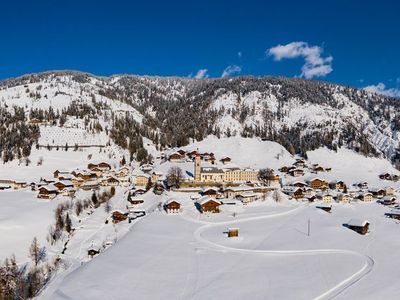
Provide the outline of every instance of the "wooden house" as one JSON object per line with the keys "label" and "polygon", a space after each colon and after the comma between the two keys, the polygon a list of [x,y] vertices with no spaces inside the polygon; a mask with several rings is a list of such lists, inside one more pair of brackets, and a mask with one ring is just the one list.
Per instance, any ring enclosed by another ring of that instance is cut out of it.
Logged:
{"label": "wooden house", "polygon": [[384,197],[382,198],[384,199],[379,200],[379,204],[380,203],[384,205],[394,205],[396,202],[396,197],[394,196],[386,196]]}
{"label": "wooden house", "polygon": [[317,199],[318,199],[323,202],[326,203],[331,203],[333,200],[333,196],[331,194],[322,192],[323,193],[318,193],[317,195]]}
{"label": "wooden house", "polygon": [[386,193],[386,190],[383,188],[372,188],[374,189],[370,189],[369,192],[372,193],[373,196],[379,199],[384,197]]}
{"label": "wooden house", "polygon": [[14,189],[18,189],[27,187],[27,182],[23,181],[14,181],[13,185]]}
{"label": "wooden house", "polygon": [[75,186],[73,185],[72,181],[64,180],[60,180],[55,183],[54,182],[54,186],[56,186],[59,191],[61,191],[65,189],[66,188],[71,188]]}
{"label": "wooden house", "polygon": [[304,193],[302,188],[299,187],[297,188],[293,191],[292,196],[295,199],[300,199],[304,198]]}
{"label": "wooden house", "polygon": [[315,179],[311,179],[309,182],[310,187],[314,189],[326,189],[328,186],[328,182],[319,178],[313,178]]}
{"label": "wooden house", "polygon": [[329,183],[329,185],[330,189],[342,191],[346,188],[346,184],[342,181],[340,180],[338,181],[333,181]]}
{"label": "wooden house", "polygon": [[129,201],[132,205],[136,205],[144,203],[144,199],[143,198],[135,197],[133,199],[132,197]]}
{"label": "wooden house", "polygon": [[177,200],[171,199],[165,203],[165,209],[167,213],[176,213],[180,212],[181,208],[181,204]]}
{"label": "wooden house", "polygon": [[129,173],[130,170],[129,167],[125,166],[122,166],[119,170],[114,173],[116,177],[126,177]]}
{"label": "wooden house", "polygon": [[59,178],[60,175],[67,175],[71,174],[67,171],[61,170],[55,170],[53,173],[54,178]]}
{"label": "wooden house", "polygon": [[47,186],[42,186],[37,190],[39,191],[37,197],[40,199],[52,199],[57,196],[58,192],[58,190],[56,186],[52,185],[45,185]]}
{"label": "wooden house", "polygon": [[326,170],[322,167],[323,166],[317,165],[315,166],[314,166],[312,170],[313,170],[314,173],[323,172]]}
{"label": "wooden house", "polygon": [[307,186],[307,183],[306,183],[302,181],[296,181],[292,182],[291,186],[292,184],[292,186],[302,188]]}
{"label": "wooden house", "polygon": [[385,196],[390,196],[394,195],[394,188],[390,186],[386,186],[385,189]]}
{"label": "wooden house", "polygon": [[127,219],[127,214],[124,213],[118,210],[116,210],[112,212],[112,219],[114,224],[124,221]]}
{"label": "wooden house", "polygon": [[201,198],[200,198],[196,203],[199,210],[203,213],[219,213],[219,207],[221,204],[221,202],[211,197],[206,196]]}
{"label": "wooden house", "polygon": [[172,162],[179,162],[183,161],[183,160],[185,156],[179,153],[179,152],[175,152],[170,155],[169,154],[168,160]]}
{"label": "wooden house", "polygon": [[80,187],[84,182],[85,181],[81,178],[79,177],[75,177],[71,179],[71,181],[75,188],[76,187]]}
{"label": "wooden house", "polygon": [[231,158],[227,156],[223,157],[220,161],[224,164],[227,164],[231,162]]}
{"label": "wooden house", "polygon": [[294,177],[300,177],[304,175],[304,170],[299,168],[294,168],[296,169],[293,169],[290,171],[289,172],[290,175]]}
{"label": "wooden house", "polygon": [[358,197],[359,200],[366,202],[371,202],[373,199],[373,194],[369,192],[359,192]]}
{"label": "wooden house", "polygon": [[279,169],[277,170],[283,173],[288,173],[289,171],[289,167],[288,166],[284,166]]}
{"label": "wooden house", "polygon": [[218,192],[218,190],[214,188],[207,188],[203,190],[202,195],[205,196],[215,196],[213,197],[217,196]]}
{"label": "wooden house", "polygon": [[295,163],[292,164],[297,168],[304,168],[305,166],[305,161],[302,159],[296,159]]}
{"label": "wooden house", "polygon": [[111,176],[107,178],[103,180],[102,180],[101,184],[104,186],[117,186],[121,183],[120,182],[119,180],[112,176]]}
{"label": "wooden house", "polygon": [[352,198],[350,194],[346,193],[339,193],[337,196],[337,200],[340,202],[345,203],[349,203]]}
{"label": "wooden house", "polygon": [[350,221],[343,225],[346,227],[357,232],[358,233],[364,235],[368,232],[369,228],[369,222],[365,220],[355,219],[351,219]]}
{"label": "wooden house", "polygon": [[387,173],[383,173],[379,175],[379,178],[383,180],[391,180],[392,178],[391,174]]}
{"label": "wooden house", "polygon": [[135,176],[134,181],[135,186],[143,186],[143,187],[147,186],[147,185],[150,180],[150,176],[147,174],[140,174]]}

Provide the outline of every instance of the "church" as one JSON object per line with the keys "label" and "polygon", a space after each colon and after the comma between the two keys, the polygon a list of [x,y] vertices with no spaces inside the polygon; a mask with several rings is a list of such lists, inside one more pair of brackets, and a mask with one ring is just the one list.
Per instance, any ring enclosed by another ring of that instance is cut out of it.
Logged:
{"label": "church", "polygon": [[258,181],[258,171],[250,169],[242,169],[235,167],[219,168],[215,166],[209,166],[201,167],[201,159],[200,155],[196,155],[194,162],[194,182],[211,182],[215,183],[234,182],[253,182]]}

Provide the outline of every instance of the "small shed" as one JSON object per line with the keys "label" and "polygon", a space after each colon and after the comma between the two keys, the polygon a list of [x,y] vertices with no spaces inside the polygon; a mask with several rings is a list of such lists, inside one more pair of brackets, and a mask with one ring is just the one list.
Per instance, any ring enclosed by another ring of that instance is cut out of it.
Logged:
{"label": "small shed", "polygon": [[239,228],[228,228],[228,236],[229,238],[234,237],[238,237],[239,235]]}
{"label": "small shed", "polygon": [[351,219],[345,224],[343,225],[346,227],[357,232],[358,233],[362,235],[364,235],[368,232],[370,223],[368,221],[359,219]]}
{"label": "small shed", "polygon": [[332,209],[332,205],[326,204],[322,204],[315,207],[322,210],[323,210],[330,213]]}

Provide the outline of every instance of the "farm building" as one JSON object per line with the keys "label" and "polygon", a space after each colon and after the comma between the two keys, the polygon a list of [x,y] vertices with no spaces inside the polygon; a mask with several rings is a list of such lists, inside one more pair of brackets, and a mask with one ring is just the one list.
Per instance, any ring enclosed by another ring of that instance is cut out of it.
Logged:
{"label": "farm building", "polygon": [[180,212],[181,208],[181,204],[177,200],[171,199],[165,203],[165,206],[164,206],[167,213],[176,213]]}
{"label": "farm building", "polygon": [[196,201],[197,206],[199,210],[203,213],[209,213],[207,212],[214,213],[219,213],[219,207],[221,204],[222,203],[218,200],[217,200],[214,198],[206,196],[207,197],[203,197]]}
{"label": "farm building", "polygon": [[256,200],[258,195],[256,193],[252,192],[246,192],[239,194],[236,198],[244,204],[247,204],[252,202]]}
{"label": "farm building", "polygon": [[368,232],[369,228],[369,222],[365,220],[355,219],[351,219],[345,224],[343,225],[346,227],[357,232],[358,233],[364,235]]}

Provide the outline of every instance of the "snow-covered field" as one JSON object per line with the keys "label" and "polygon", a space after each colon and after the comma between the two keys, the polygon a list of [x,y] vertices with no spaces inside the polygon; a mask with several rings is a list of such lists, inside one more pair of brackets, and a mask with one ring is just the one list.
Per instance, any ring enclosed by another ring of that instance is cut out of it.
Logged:
{"label": "snow-covered field", "polygon": [[[400,288],[396,283],[396,270],[400,266],[395,250],[388,253],[387,248],[394,249],[400,246],[400,242],[392,237],[398,233],[399,224],[383,217],[384,208],[374,203],[368,204],[335,205],[331,214],[318,209],[313,205],[295,204],[277,207],[269,201],[255,205],[262,213],[258,216],[247,216],[247,209],[252,210],[252,204],[234,217],[227,211],[218,216],[219,221],[215,222],[214,215],[198,218],[191,202],[187,198],[183,213],[170,216],[163,212],[155,212],[134,225],[128,233],[117,244],[88,263],[67,275],[62,281],[50,286],[43,296],[44,299],[117,299],[134,297],[140,299],[246,299],[327,299],[337,295],[339,299],[375,299],[382,295],[391,300],[400,292]],[[366,218],[371,222],[371,234],[362,236],[341,225],[353,217]],[[230,227],[239,227],[239,238],[228,238],[224,232]],[[307,219],[311,219],[311,236],[307,235]]]}
{"label": "snow-covered field", "polygon": [[[169,192],[159,197],[150,192],[144,195],[145,203],[137,208],[148,212],[147,216],[131,223],[105,224],[110,215],[102,207],[78,217],[72,216],[73,225],[76,229],[68,242],[66,251],[61,255],[63,244],[52,246],[45,243],[49,225],[54,224],[54,208],[65,199],[58,197],[52,201],[37,199],[35,192],[25,189],[16,191],[0,191],[0,233],[3,238],[0,243],[0,260],[15,253],[19,262],[26,262],[28,247],[33,237],[37,236],[41,245],[46,245],[49,256],[59,254],[66,264],[52,279],[38,299],[227,299],[352,299],[395,299],[400,292],[400,288],[396,281],[397,270],[400,266],[396,251],[400,246],[397,236],[400,229],[398,222],[384,217],[389,208],[374,203],[333,204],[332,213],[326,213],[311,204],[284,199],[278,205],[269,196],[265,202],[260,200],[249,205],[223,205],[220,214],[210,215],[198,213],[188,193]],[[31,166],[20,165],[15,161],[0,166],[0,179],[33,181],[43,177],[52,177],[53,170],[83,168],[91,161],[108,160],[116,168],[122,152],[116,147],[112,146],[101,152],[96,148],[88,148],[81,151],[32,149]],[[217,159],[230,155],[233,164],[243,167],[259,168],[270,167],[275,169],[294,163],[294,158],[277,143],[237,137],[219,139],[211,136],[205,140],[191,144],[183,149],[215,153]],[[364,180],[374,187],[390,185],[396,188],[400,187],[399,183],[379,180],[378,175],[383,172],[397,173],[386,160],[364,157],[345,148],[335,152],[322,148],[308,153],[309,162],[332,168],[332,172],[324,172],[316,175],[329,180],[340,179],[349,184]],[[361,236],[342,225],[353,218],[365,219],[371,222],[369,235]],[[157,204],[172,198],[178,199],[184,208],[180,214],[169,215],[156,209]],[[171,166],[177,165],[189,173],[193,172],[193,163],[163,162],[156,160],[155,170],[166,174]],[[126,209],[127,188],[119,187],[111,202],[112,209]],[[86,250],[93,244],[100,245],[114,244],[90,261]],[[227,238],[226,230],[231,227],[239,228],[239,238]],[[145,145],[155,157],[161,156],[146,139]],[[77,197],[83,199],[91,196],[91,192],[80,192]],[[307,178],[308,174],[301,178],[284,177],[284,182]],[[35,165],[39,157],[43,157],[43,166]],[[311,235],[306,234],[309,219],[311,226]]]}

